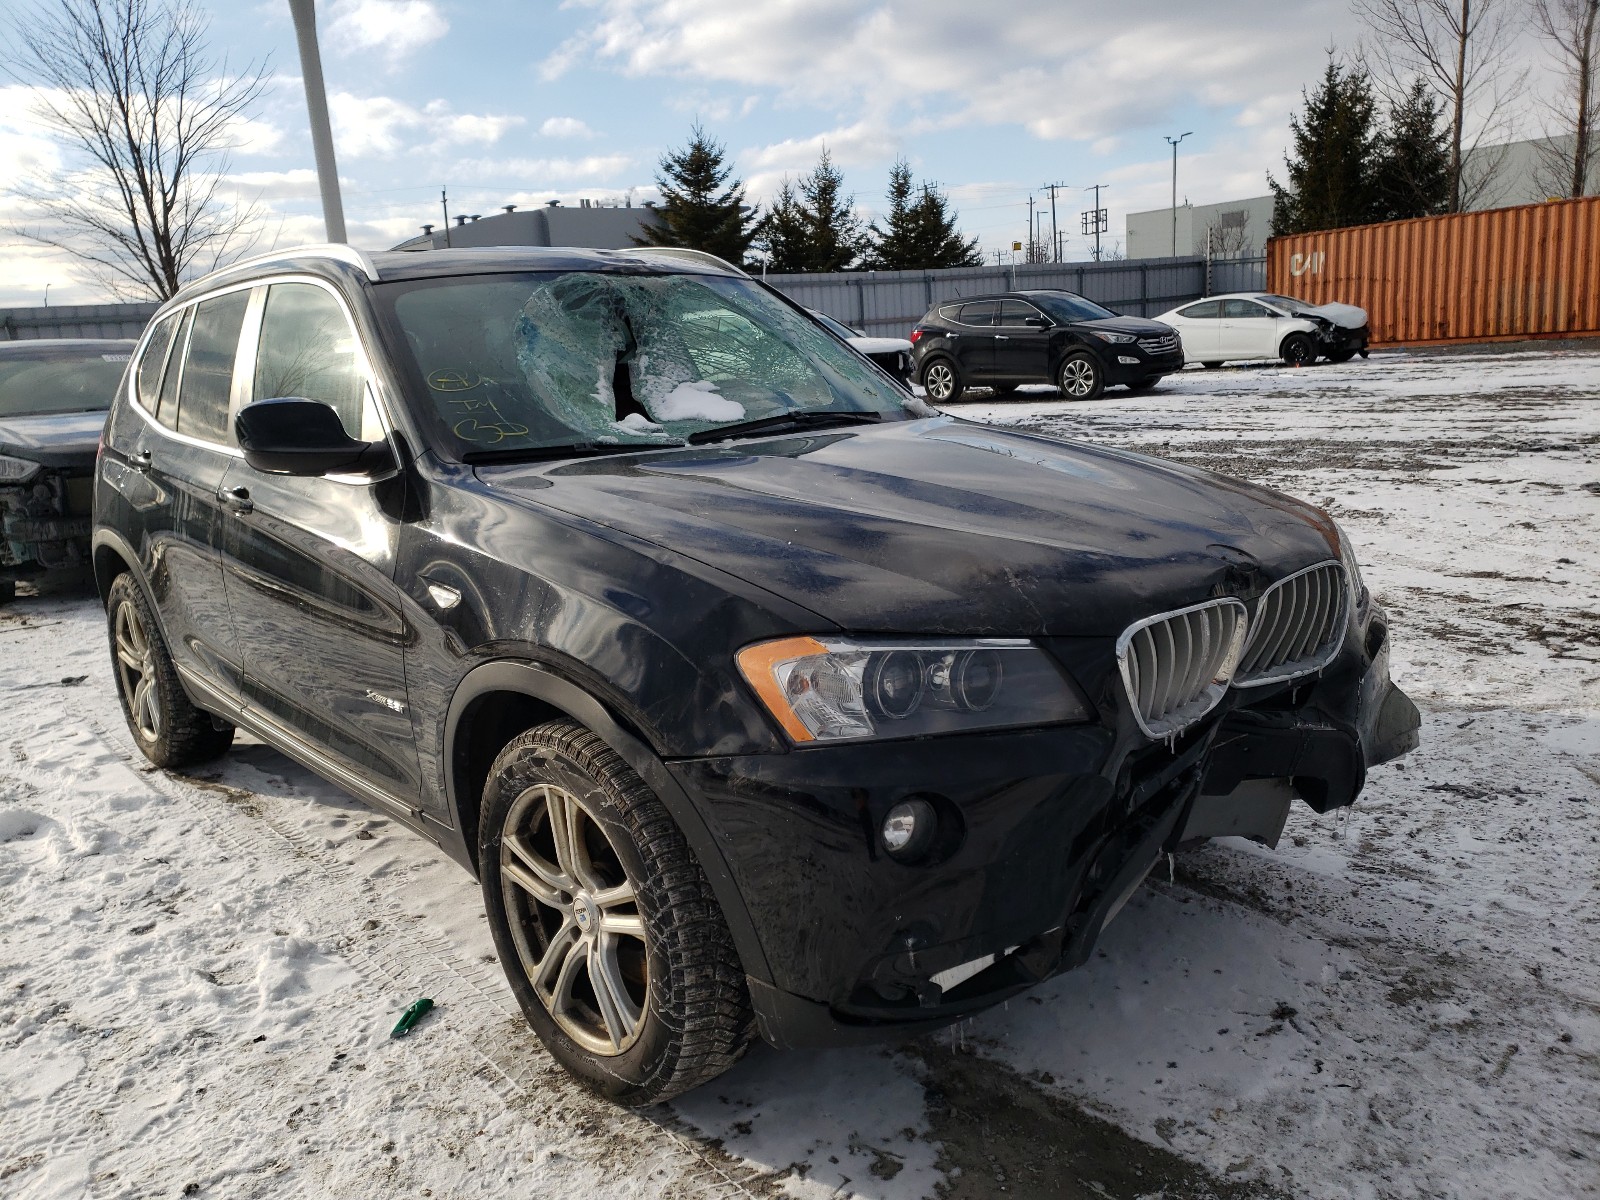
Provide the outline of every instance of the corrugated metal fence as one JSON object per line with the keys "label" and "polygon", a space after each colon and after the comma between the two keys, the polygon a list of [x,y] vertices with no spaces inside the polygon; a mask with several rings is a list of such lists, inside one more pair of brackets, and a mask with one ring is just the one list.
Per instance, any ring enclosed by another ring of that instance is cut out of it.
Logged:
{"label": "corrugated metal fence", "polygon": [[93,305],[74,305],[0,309],[0,341],[52,338],[137,338],[158,306],[152,302]]}
{"label": "corrugated metal fence", "polygon": [[1600,196],[1487,211],[1401,221],[1276,238],[1268,243],[1271,288],[1314,302],[1341,301],[1368,309],[1374,343],[1421,343],[1600,334]]}
{"label": "corrugated metal fence", "polygon": [[874,271],[818,274],[772,274],[765,281],[798,302],[875,336],[904,337],[933,304],[950,299],[1018,289],[1068,289],[1126,315],[1154,317],[1177,305],[1211,293],[1262,289],[1265,281],[1264,258],[1207,261],[1199,256],[1157,259],[962,268],[926,271]]}
{"label": "corrugated metal fence", "polygon": [[[1077,292],[1114,310],[1133,316],[1154,316],[1206,294],[1264,288],[1266,259],[1214,260],[1182,258],[988,267],[920,271],[771,275],[765,281],[797,301],[874,335],[904,337],[933,304],[949,299],[1017,289],[1059,288]],[[137,338],[157,306],[151,303],[0,309],[0,340],[72,337]]]}

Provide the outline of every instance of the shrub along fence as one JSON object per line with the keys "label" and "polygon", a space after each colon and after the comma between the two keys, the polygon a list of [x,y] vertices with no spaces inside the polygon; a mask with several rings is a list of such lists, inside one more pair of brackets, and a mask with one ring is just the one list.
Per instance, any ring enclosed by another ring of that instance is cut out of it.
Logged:
{"label": "shrub along fence", "polygon": [[952,299],[1018,289],[1068,289],[1125,315],[1153,317],[1206,294],[1263,289],[1265,280],[1265,258],[1208,261],[1201,257],[1071,263],[1024,264],[920,271],[865,271],[818,274],[773,274],[765,277],[766,282],[798,302],[875,336],[904,337],[933,304]]}

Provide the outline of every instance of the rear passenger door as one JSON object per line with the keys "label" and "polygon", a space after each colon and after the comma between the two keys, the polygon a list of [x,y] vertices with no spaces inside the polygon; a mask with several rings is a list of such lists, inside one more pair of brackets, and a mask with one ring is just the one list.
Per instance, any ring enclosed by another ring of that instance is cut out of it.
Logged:
{"label": "rear passenger door", "polygon": [[[334,763],[406,802],[416,799],[419,773],[402,660],[408,629],[393,576],[406,481],[398,470],[379,480],[356,476],[294,477],[258,472],[241,458],[230,472],[225,484],[231,503],[224,554],[229,600],[244,657],[246,703]],[[241,401],[289,397],[317,400],[333,406],[351,437],[376,441],[388,436],[359,336],[332,285],[300,279],[273,282],[265,290]]]}
{"label": "rear passenger door", "polygon": [[992,378],[995,364],[995,326],[999,310],[999,301],[976,301],[959,305],[952,323],[952,350],[965,381],[969,383],[982,383]]}
{"label": "rear passenger door", "polygon": [[222,577],[220,551],[224,520],[221,486],[235,454],[229,427],[237,350],[251,293],[247,287],[202,300],[170,318],[170,328],[157,329],[139,366],[141,403],[155,407],[136,440],[128,463],[139,476],[137,499],[129,494],[144,544],[138,548],[173,661],[187,678],[237,701],[242,674]]}
{"label": "rear passenger door", "polygon": [[[1001,301],[995,344],[995,379],[1017,382],[1051,382],[1049,361],[1051,333],[1043,313],[1032,305],[1023,301],[1007,299]],[[1029,317],[1043,324],[1027,325]]]}
{"label": "rear passenger door", "polygon": [[1181,318],[1180,333],[1188,362],[1212,362],[1224,360],[1221,343],[1220,328],[1221,300],[1205,300],[1179,310],[1177,316]]}

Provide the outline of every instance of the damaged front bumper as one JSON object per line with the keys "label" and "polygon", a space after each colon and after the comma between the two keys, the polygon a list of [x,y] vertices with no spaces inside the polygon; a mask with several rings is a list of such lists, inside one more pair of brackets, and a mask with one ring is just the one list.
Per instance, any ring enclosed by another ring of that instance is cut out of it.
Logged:
{"label": "damaged front bumper", "polygon": [[[767,971],[750,973],[749,986],[762,1036],[775,1046],[804,1047],[909,1035],[958,1020],[1087,961],[1101,931],[1160,858],[1190,839],[1232,833],[1275,843],[1294,795],[1321,813],[1352,802],[1364,784],[1366,768],[1415,746],[1419,714],[1388,678],[1387,628],[1375,607],[1360,639],[1317,675],[1263,694],[1235,694],[1207,719],[1166,743],[1131,738],[1108,723],[890,743],[846,745],[780,754],[676,761],[668,766],[703,814],[746,907]],[[960,824],[951,852],[938,861],[904,865],[883,852],[877,835],[891,806],[916,796],[931,798],[943,818]]]}
{"label": "damaged front bumper", "polygon": [[0,578],[28,578],[45,571],[74,569],[87,566],[90,561],[92,478],[88,468],[77,470],[43,467],[23,483],[0,482]]}

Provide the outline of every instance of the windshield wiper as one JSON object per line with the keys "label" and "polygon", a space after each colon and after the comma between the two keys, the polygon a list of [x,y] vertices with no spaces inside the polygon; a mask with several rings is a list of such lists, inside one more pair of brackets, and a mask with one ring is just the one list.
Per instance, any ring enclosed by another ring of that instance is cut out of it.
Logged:
{"label": "windshield wiper", "polygon": [[690,444],[706,444],[738,436],[862,423],[879,423],[883,414],[867,411],[812,411],[790,412],[694,432],[687,439]]}
{"label": "windshield wiper", "polygon": [[612,455],[640,451],[680,447],[685,444],[679,440],[647,443],[606,443],[586,442],[514,448],[473,450],[461,454],[462,462],[472,464],[517,463],[555,460],[580,457]]}

